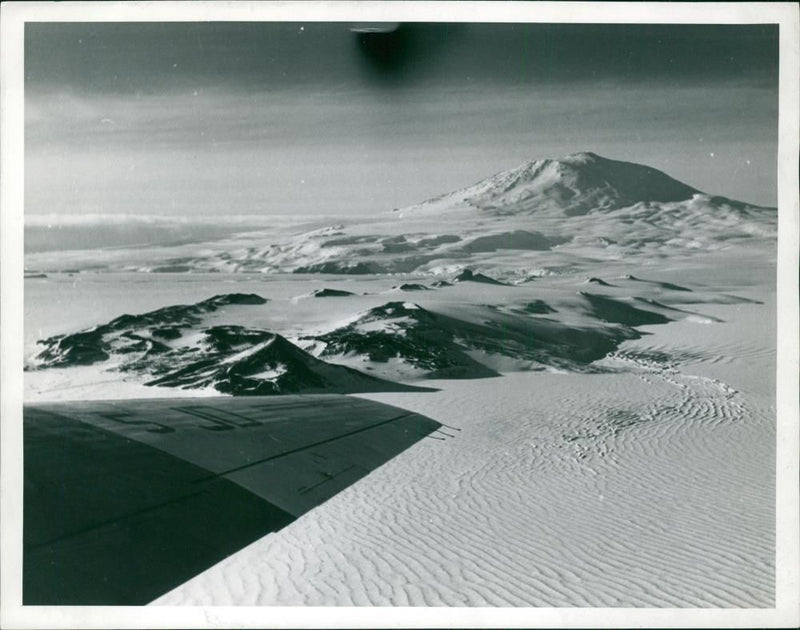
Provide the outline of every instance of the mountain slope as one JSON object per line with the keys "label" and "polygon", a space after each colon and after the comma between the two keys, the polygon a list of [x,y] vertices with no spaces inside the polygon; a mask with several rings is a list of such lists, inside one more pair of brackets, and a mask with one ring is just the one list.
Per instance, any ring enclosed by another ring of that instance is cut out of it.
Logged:
{"label": "mountain slope", "polygon": [[582,324],[569,324],[551,319],[532,317],[533,313],[554,312],[544,302],[533,302],[519,309],[504,309],[488,306],[460,306],[458,316],[432,311],[410,302],[389,302],[361,313],[345,325],[323,334],[304,338],[316,345],[320,356],[336,362],[351,362],[357,365],[368,364],[371,369],[385,378],[480,378],[498,376],[500,371],[512,369],[542,369],[548,367],[577,371],[592,371],[591,364],[615,349],[622,341],[638,338],[641,334],[633,327],[645,324],[667,323],[669,318],[604,296],[581,293],[578,302],[591,317]]}
{"label": "mountain slope", "polygon": [[[303,273],[371,274],[424,272],[453,277],[466,267],[493,276],[508,280],[507,272],[528,262],[574,255],[583,258],[590,247],[593,256],[616,259],[642,254],[649,257],[682,255],[727,247],[742,240],[775,238],[778,212],[771,208],[763,208],[723,197],[709,195],[652,167],[605,158],[586,151],[561,158],[531,161],[462,189],[395,212],[393,222],[371,222],[365,227],[356,225],[340,226],[332,239],[319,232],[307,235],[293,246],[271,246],[254,265],[273,260],[277,263],[271,270],[290,270]],[[302,250],[304,256],[293,264],[285,252]]]}
{"label": "mountain slope", "polygon": [[213,312],[224,304],[257,305],[265,303],[265,299],[253,294],[228,294],[214,297],[195,304],[170,306],[139,315],[123,315],[105,324],[71,334],[53,336],[38,343],[44,347],[27,369],[67,368],[82,365],[90,365],[135,375],[145,380],[146,385],[193,389],[210,388],[222,393],[237,395],[267,395],[291,393],[346,393],[388,391],[410,391],[419,389],[383,380],[344,366],[331,365],[310,355],[279,335],[265,330],[234,325],[201,326],[203,315]]}
{"label": "mountain slope", "polygon": [[639,202],[668,202],[689,200],[699,191],[651,167],[604,158],[590,152],[581,152],[559,159],[544,159],[527,162],[515,168],[499,173],[466,188],[433,200],[437,206],[444,202],[451,204],[465,204],[484,210],[502,214],[509,212],[528,213],[544,210],[561,212],[565,216],[583,215],[592,211],[607,211],[629,206]]}

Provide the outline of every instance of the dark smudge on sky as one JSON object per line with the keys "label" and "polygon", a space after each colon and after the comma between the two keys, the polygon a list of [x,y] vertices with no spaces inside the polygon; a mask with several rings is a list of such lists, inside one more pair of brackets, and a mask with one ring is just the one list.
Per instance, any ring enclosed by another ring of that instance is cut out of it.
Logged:
{"label": "dark smudge on sky", "polygon": [[391,31],[381,32],[357,32],[355,42],[358,53],[357,57],[366,78],[377,83],[396,86],[414,79],[414,75],[424,70],[426,65],[436,61],[437,50],[446,45],[448,38],[448,30],[447,25],[424,29],[402,23]]}
{"label": "dark smudge on sky", "polygon": [[343,87],[370,85],[399,88],[432,82],[454,84],[484,81],[513,84],[536,82],[561,83],[590,80],[608,80],[672,82],[731,80],[777,83],[778,33],[775,25],[679,25],[515,24],[402,24],[394,31],[383,33],[352,32],[345,23],[211,23],[29,23],[26,27],[26,76],[29,87],[64,85],[103,92],[158,91],[200,81],[252,89],[310,83]]}

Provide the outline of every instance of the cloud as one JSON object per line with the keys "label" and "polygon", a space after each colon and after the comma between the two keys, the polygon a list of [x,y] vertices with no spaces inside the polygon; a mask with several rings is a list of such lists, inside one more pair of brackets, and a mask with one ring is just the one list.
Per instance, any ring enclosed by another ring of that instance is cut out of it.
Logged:
{"label": "cloud", "polygon": [[217,225],[221,223],[228,226],[256,227],[261,226],[272,227],[276,224],[289,225],[301,220],[314,220],[319,218],[312,215],[274,215],[268,216],[259,214],[215,216],[191,216],[140,214],[122,214],[96,213],[76,214],[49,213],[45,214],[29,214],[24,217],[25,227],[56,228],[70,226],[79,226],[88,227],[100,225],[111,225],[122,226],[137,224],[157,227],[162,226]]}
{"label": "cloud", "polygon": [[[26,206],[27,212],[183,214],[319,213],[328,214],[372,213],[414,203],[467,184],[526,160],[588,150],[616,158],[647,163],[704,190],[759,203],[774,204],[774,149],[777,138],[777,98],[774,90],[731,82],[707,87],[599,81],[562,87],[480,85],[411,90],[392,96],[380,90],[298,89],[235,91],[218,86],[145,95],[101,94],[59,90],[33,92],[26,100]],[[743,154],[753,161],[752,169],[733,171]],[[709,151],[715,152],[714,164],[707,163]]]}

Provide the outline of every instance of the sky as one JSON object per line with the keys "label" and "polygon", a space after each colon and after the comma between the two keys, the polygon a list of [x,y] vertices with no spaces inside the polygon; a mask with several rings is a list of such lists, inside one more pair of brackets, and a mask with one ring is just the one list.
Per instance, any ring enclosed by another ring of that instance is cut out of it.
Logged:
{"label": "sky", "polygon": [[606,157],[648,164],[703,191],[762,205],[775,205],[778,104],[778,31],[775,25],[403,24],[389,34],[359,34],[343,23],[27,23],[25,46],[25,130],[26,214],[84,215],[88,214],[214,216],[240,214],[377,214],[448,192],[529,160],[592,151]]}

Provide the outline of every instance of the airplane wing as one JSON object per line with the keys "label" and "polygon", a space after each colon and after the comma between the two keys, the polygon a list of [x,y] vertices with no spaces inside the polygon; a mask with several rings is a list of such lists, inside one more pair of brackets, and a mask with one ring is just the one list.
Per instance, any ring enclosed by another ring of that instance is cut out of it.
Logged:
{"label": "airplane wing", "polygon": [[429,418],[384,404],[342,395],[304,395],[272,397],[183,398],[34,404],[24,405],[23,604],[28,605],[135,605],[147,603],[262,536],[280,529],[442,426]]}

